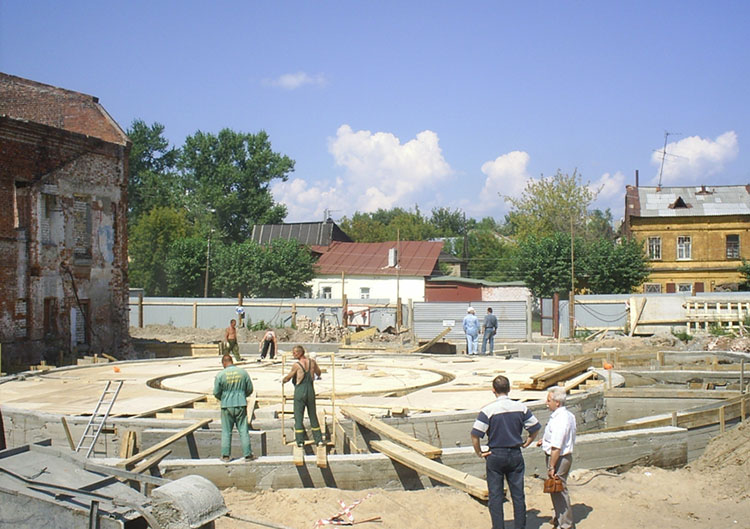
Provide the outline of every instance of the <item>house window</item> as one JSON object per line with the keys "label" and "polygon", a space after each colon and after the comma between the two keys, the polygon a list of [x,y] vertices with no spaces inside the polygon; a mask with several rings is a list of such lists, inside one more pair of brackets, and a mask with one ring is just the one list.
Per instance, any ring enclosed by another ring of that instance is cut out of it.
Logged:
{"label": "house window", "polygon": [[644,293],[661,293],[662,291],[661,284],[659,283],[647,283],[645,284],[644,285]]}
{"label": "house window", "polygon": [[321,297],[325,299],[331,299],[332,297],[332,289],[329,285],[328,287],[322,287],[321,292]]}
{"label": "house window", "polygon": [[360,290],[360,298],[363,299],[369,299],[370,297],[370,288],[368,287],[361,287]]}
{"label": "house window", "polygon": [[678,283],[677,288],[678,292],[683,293],[692,293],[692,283]]}
{"label": "house window", "polygon": [[740,259],[739,242],[739,235],[726,235],[726,259]]}
{"label": "house window", "polygon": [[90,307],[89,300],[80,300],[80,304],[72,309],[71,333],[72,343],[73,347],[80,345],[88,345],[90,341],[89,334],[89,326],[87,321],[90,313]]}
{"label": "house window", "polygon": [[691,260],[691,236],[677,236],[677,260]]}
{"label": "house window", "polygon": [[77,258],[89,259],[92,255],[92,236],[91,213],[91,208],[88,200],[82,197],[76,197],[73,213],[74,225],[74,240],[75,244],[74,255]]}
{"label": "house window", "polygon": [[661,237],[648,237],[648,251],[649,259],[654,260],[661,260],[662,257],[661,252]]}

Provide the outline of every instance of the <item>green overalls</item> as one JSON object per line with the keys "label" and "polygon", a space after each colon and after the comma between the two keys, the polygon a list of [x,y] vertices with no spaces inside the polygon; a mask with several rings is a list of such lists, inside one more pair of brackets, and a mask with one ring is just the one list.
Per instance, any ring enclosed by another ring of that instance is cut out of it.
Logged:
{"label": "green overalls", "polygon": [[[315,394],[311,369],[305,370],[300,362],[299,365],[304,374],[302,381],[298,383],[296,381],[296,375],[292,380],[295,385],[294,394],[295,439],[298,446],[303,446],[305,438],[305,431],[303,422],[304,418],[304,410],[307,408],[313,436],[316,444],[322,444],[322,436],[316,412]],[[308,369],[311,363],[308,359]]]}

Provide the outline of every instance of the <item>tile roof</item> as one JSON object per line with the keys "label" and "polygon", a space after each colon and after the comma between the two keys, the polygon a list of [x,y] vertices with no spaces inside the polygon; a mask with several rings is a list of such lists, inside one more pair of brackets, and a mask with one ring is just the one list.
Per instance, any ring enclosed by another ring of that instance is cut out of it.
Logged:
{"label": "tile roof", "polygon": [[48,126],[100,139],[112,143],[124,145],[129,141],[125,133],[100,104],[96,97],[40,83],[0,72],[0,115]]}
{"label": "tile roof", "polygon": [[[430,276],[436,266],[437,260],[443,246],[443,242],[403,241],[399,242],[392,241],[376,243],[356,243],[336,242],[332,243],[327,252],[321,256],[317,263],[316,267],[318,275],[334,275],[343,273],[351,275],[395,275],[399,274],[403,276]],[[388,267],[389,250],[398,246],[399,254],[399,271],[394,267]]]}
{"label": "tile roof", "polygon": [[635,188],[640,207],[630,211],[632,215],[642,217],[683,217],[733,215],[750,215],[750,186],[740,185],[730,186],[700,186],[678,187],[641,187]]}

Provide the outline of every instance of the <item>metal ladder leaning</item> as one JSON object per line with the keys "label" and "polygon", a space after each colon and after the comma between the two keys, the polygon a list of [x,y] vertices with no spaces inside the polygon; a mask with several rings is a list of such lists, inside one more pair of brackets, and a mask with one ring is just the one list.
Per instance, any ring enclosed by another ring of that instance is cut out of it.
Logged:
{"label": "metal ladder leaning", "polygon": [[[81,449],[87,450],[85,456],[87,459],[92,452],[98,438],[110,413],[116,399],[123,384],[123,380],[114,381],[116,386],[112,390],[111,388],[113,381],[108,380],[104,390],[101,395],[95,409],[77,446],[75,451],[80,453]],[[104,407],[105,411],[99,411]],[[112,397],[107,400],[108,395]],[[90,443],[86,444],[87,439]]]}

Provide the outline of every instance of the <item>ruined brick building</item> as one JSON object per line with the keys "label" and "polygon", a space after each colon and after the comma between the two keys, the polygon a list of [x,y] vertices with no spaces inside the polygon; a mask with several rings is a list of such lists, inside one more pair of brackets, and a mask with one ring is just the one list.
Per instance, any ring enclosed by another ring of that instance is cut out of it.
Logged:
{"label": "ruined brick building", "polygon": [[95,97],[0,73],[0,341],[2,345],[2,369],[37,363],[43,359],[55,363],[65,354],[82,352],[119,354],[128,344],[127,215],[127,165],[130,142],[124,132],[103,108]]}

